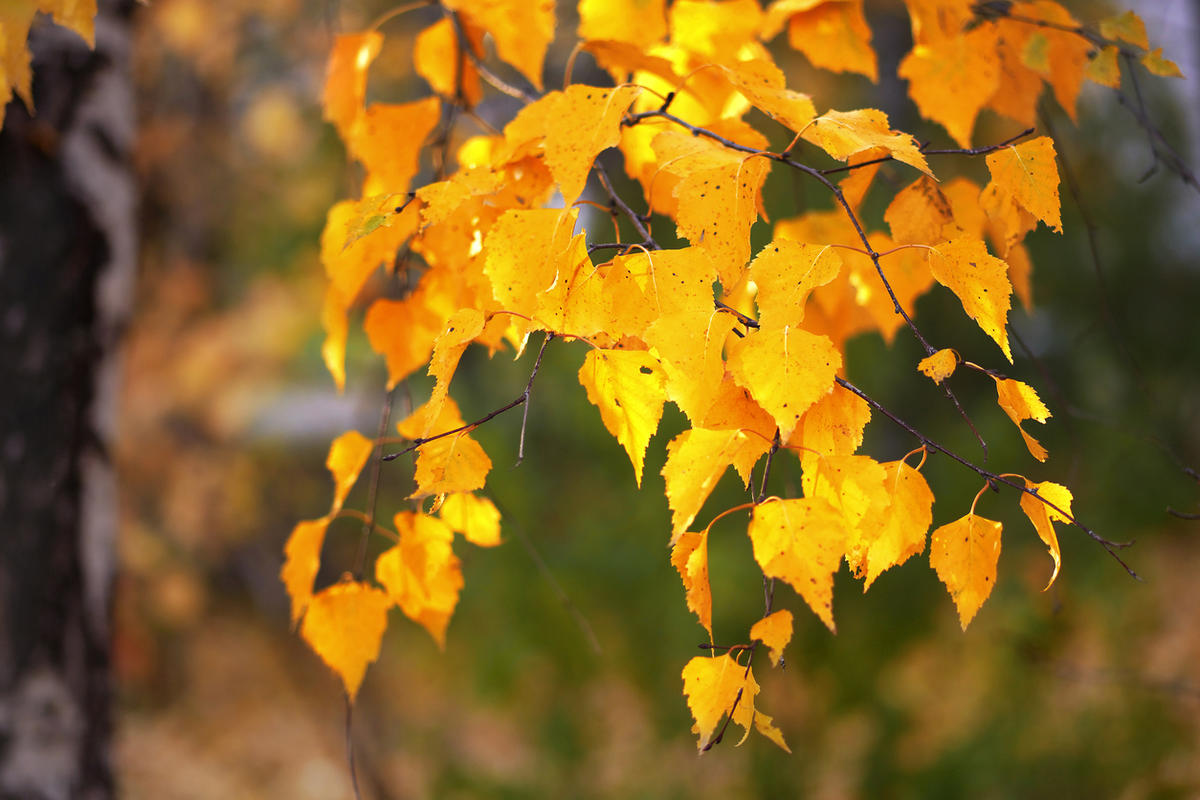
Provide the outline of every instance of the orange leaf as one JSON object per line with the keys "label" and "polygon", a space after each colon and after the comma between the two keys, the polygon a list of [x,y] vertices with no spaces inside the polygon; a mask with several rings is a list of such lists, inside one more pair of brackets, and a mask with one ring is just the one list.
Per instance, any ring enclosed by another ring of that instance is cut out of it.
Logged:
{"label": "orange leaf", "polygon": [[385,588],[389,602],[399,606],[406,616],[426,628],[441,649],[445,647],[445,630],[456,606],[463,581],[460,562],[451,549],[453,531],[442,520],[423,514],[403,512],[396,514],[395,523],[400,539],[398,544],[381,554],[376,561],[376,579]]}
{"label": "orange leaf", "polygon": [[411,181],[418,171],[421,153],[426,139],[441,119],[441,101],[435,96],[404,104],[386,104],[376,103],[367,108],[348,143],[349,150],[366,168],[367,178],[364,184],[364,195],[387,192],[404,193],[409,190]]}
{"label": "orange leaf", "polygon": [[961,237],[937,246],[930,251],[929,264],[934,278],[955,293],[967,314],[979,324],[980,328],[998,344],[1010,362],[1012,358],[1006,331],[1007,317],[1012,289],[1007,276],[1007,265],[1002,261],[989,255],[982,241],[966,237]]}
{"label": "orange leaf", "polygon": [[759,640],[769,648],[771,662],[778,667],[782,659],[784,649],[792,637],[793,629],[793,616],[790,611],[784,609],[773,613],[755,623],[750,630],[750,640]]}
{"label": "orange leaf", "polygon": [[335,486],[334,497],[330,513],[335,514],[340,510],[345,499],[375,447],[375,443],[356,431],[347,431],[332,442],[326,461],[326,465],[333,475]]}
{"label": "orange leaf", "polygon": [[672,548],[671,562],[682,578],[688,608],[697,615],[700,622],[708,632],[711,642],[712,636],[712,600],[709,580],[707,547],[708,529],[702,532],[685,532],[679,536]]}
{"label": "orange leaf", "polygon": [[491,281],[494,296],[504,309],[530,316],[537,314],[539,293],[550,288],[557,280],[559,263],[571,247],[577,212],[555,209],[507,210],[492,226],[483,242],[485,258],[484,272]]}
{"label": "orange leaf", "polygon": [[1038,137],[1031,140],[999,150],[986,156],[986,160],[993,182],[1011,194],[1021,206],[1040,219],[1057,232],[1062,233],[1060,210],[1059,187],[1059,177],[1055,161],[1056,156],[1052,140],[1048,137]]}
{"label": "orange leaf", "polygon": [[418,292],[398,301],[386,299],[376,300],[367,311],[364,322],[364,329],[371,347],[385,357],[388,373],[387,386],[389,390],[429,361],[435,341],[445,327],[429,308],[426,295]]}
{"label": "orange leaf", "polygon": [[891,130],[886,113],[875,109],[860,109],[847,112],[831,110],[817,118],[804,130],[803,138],[821,148],[835,159],[846,161],[852,156],[873,148],[883,148],[895,159],[933,176],[914,139],[910,135]]}
{"label": "orange leaf", "polygon": [[947,348],[940,350],[918,362],[918,370],[938,384],[952,375],[956,368],[959,360],[957,353],[952,349]]}
{"label": "orange leaf", "polygon": [[712,430],[693,428],[680,433],[668,446],[666,462],[661,472],[665,480],[668,503],[672,511],[672,542],[676,541],[689,527],[728,466],[735,465],[741,475],[748,476],[750,467],[770,448],[770,442],[738,430]]}
{"label": "orange leaf", "polygon": [[943,231],[955,222],[950,202],[934,180],[927,176],[923,176],[896,194],[883,216],[891,230],[893,238],[899,243],[936,244],[949,238]]}
{"label": "orange leaf", "polygon": [[772,118],[794,131],[801,131],[817,114],[809,96],[786,88],[783,73],[772,63],[762,60],[739,61],[735,66],[722,66],[723,73],[734,86],[749,102]]}
{"label": "orange leaf", "polygon": [[[830,393],[818,400],[804,415],[792,435],[785,442],[792,446],[802,446],[823,455],[849,455],[854,453],[863,441],[863,432],[871,414],[870,406],[861,398],[836,383]],[[811,454],[802,452],[802,458],[808,458]]]}
{"label": "orange leaf", "polygon": [[313,585],[320,567],[320,555],[330,518],[324,517],[317,520],[299,522],[292,531],[285,546],[285,562],[279,574],[291,602],[291,616],[293,626],[303,614],[312,596]]}
{"label": "orange leaf", "polygon": [[455,493],[446,497],[439,510],[440,518],[454,531],[461,534],[470,542],[480,547],[492,547],[501,544],[500,513],[490,499],[470,493]]}
{"label": "orange leaf", "polygon": [[1052,522],[1071,522],[1070,518],[1042,502],[1039,497],[1053,504],[1067,514],[1071,513],[1072,494],[1067,487],[1051,482],[1035,483],[1025,479],[1026,488],[1037,492],[1038,498],[1026,493],[1021,493],[1020,504],[1021,508],[1034,526],[1040,538],[1047,546],[1054,563],[1053,573],[1045,589],[1049,589],[1054,582],[1059,572],[1061,564],[1061,552]]}
{"label": "orange leaf", "polygon": [[871,32],[864,17],[862,0],[826,0],[820,3],[809,0],[778,0],[767,10],[768,20],[764,27],[765,38],[771,38],[774,19],[788,14],[788,38],[790,46],[804,53],[814,66],[837,72],[853,72],[864,75],[874,81],[878,79],[875,53],[870,44]]}
{"label": "orange leaf", "polygon": [[930,563],[949,591],[956,605],[961,626],[964,631],[992,590],[996,579],[996,568],[1000,551],[1002,524],[970,513],[956,521],[940,527],[933,532],[930,545]]}
{"label": "orange leaf", "polygon": [[640,488],[645,453],[649,440],[657,430],[666,397],[665,375],[657,360],[647,351],[593,350],[588,352],[579,371],[579,380],[586,390],[589,402],[599,407],[605,427],[625,449],[633,465],[636,482]]}
{"label": "orange leaf", "polygon": [[[479,74],[471,59],[460,50],[459,38],[450,17],[444,17],[418,34],[413,51],[414,66],[418,74],[425,78],[435,92],[444,97],[454,99],[461,92],[462,98],[468,107],[476,106],[482,97]],[[482,35],[477,29],[466,29],[471,41],[471,49],[478,56],[483,56]]]}
{"label": "orange leaf", "polygon": [[492,35],[499,57],[522,73],[540,92],[543,88],[542,71],[546,52],[554,37],[555,25],[555,0],[445,0],[444,6],[463,13],[469,22],[484,29]]}
{"label": "orange leaf", "polygon": [[1031,454],[1039,461],[1046,461],[1047,452],[1034,437],[1025,432],[1021,425],[1022,420],[1031,419],[1043,423],[1052,415],[1031,386],[1017,380],[994,378],[997,384],[998,402],[1000,406],[1019,429]]}
{"label": "orange leaf", "polygon": [[760,689],[750,669],[737,663],[728,653],[713,657],[699,656],[692,658],[683,670],[684,692],[690,710],[696,722],[692,732],[699,734],[698,749],[702,751],[709,746],[721,720],[728,713],[732,713],[732,721],[745,729],[744,741],[752,726],[786,751],[790,751],[780,731],[774,726],[772,718],[758,711],[753,703]]}
{"label": "orange leaf", "polygon": [[351,582],[332,585],[314,595],[309,603],[301,628],[301,635],[310,646],[342,680],[349,699],[353,702],[360,686],[367,666],[378,657],[382,636],[387,626],[387,609],[390,604],[383,591],[363,583]]}
{"label": "orange leaf", "polygon": [[729,368],[736,381],[748,390],[753,398],[775,418],[782,439],[788,438],[804,413],[831,389],[837,371],[842,367],[842,355],[827,337],[786,325],[778,328],[760,328],[730,346]]}
{"label": "orange leaf", "polygon": [[665,0],[581,0],[578,4],[579,24],[577,35],[581,40],[608,40],[628,43],[645,49],[666,37]]}
{"label": "orange leaf", "polygon": [[839,567],[844,554],[846,541],[843,517],[825,499],[805,497],[796,499],[770,500],[755,506],[749,532],[755,559],[766,577],[783,579],[790,584],[831,631],[836,631],[832,611],[833,577]]}
{"label": "orange leaf", "polygon": [[356,123],[362,113],[366,89],[367,69],[382,48],[383,36],[374,30],[362,33],[338,35],[331,52],[322,99],[324,119],[333,123],[344,141],[350,141]]}
{"label": "orange leaf", "polygon": [[552,103],[545,141],[546,164],[559,184],[567,206],[577,199],[582,192],[589,172],[596,158],[603,150],[617,145],[620,139],[622,116],[641,91],[638,87],[626,85],[610,89],[574,84],[562,92],[556,92],[539,101]]}
{"label": "orange leaf", "polygon": [[909,94],[923,117],[937,122],[945,128],[960,146],[969,147],[976,117],[999,87],[1000,72],[998,62],[996,33],[993,27],[985,25],[966,33],[915,46],[900,63],[898,74],[909,81]]}

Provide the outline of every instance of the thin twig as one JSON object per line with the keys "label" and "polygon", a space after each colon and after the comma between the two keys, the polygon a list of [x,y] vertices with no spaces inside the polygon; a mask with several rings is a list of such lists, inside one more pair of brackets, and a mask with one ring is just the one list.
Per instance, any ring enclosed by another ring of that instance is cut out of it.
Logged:
{"label": "thin twig", "polygon": [[648,249],[655,250],[662,249],[653,238],[644,221],[645,218],[637,214],[614,189],[606,171],[602,165],[596,163],[594,168],[601,185],[609,196],[613,204],[629,219],[635,230],[642,238],[642,243]]}
{"label": "thin twig", "polygon": [[857,387],[839,376],[835,376],[835,381],[844,388],[852,392],[868,403],[872,408],[881,413],[931,449],[940,452],[980,475],[992,486],[1001,483],[1024,493],[1032,495],[1049,508],[1080,529],[1104,548],[1126,571],[1129,575],[1137,580],[1143,580],[1114,551],[1131,546],[1134,542],[1114,542],[1100,536],[1063,509],[1040,495],[1038,492],[1001,475],[986,470],[934,441],[897,416]]}
{"label": "thin twig", "polygon": [[514,467],[522,463],[524,456],[524,448],[529,406],[529,401],[533,384],[541,364],[543,355],[547,346],[555,336],[553,331],[547,333],[538,352],[535,362],[524,391],[522,395],[523,411],[518,450],[518,458]]}
{"label": "thin twig", "polygon": [[345,694],[345,744],[349,771],[355,800],[361,800],[361,795],[359,789],[352,732],[353,704],[348,694]]}

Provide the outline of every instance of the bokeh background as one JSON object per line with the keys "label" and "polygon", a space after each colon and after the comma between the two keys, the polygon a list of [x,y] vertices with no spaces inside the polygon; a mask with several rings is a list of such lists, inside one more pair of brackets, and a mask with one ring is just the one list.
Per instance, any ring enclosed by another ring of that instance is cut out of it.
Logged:
{"label": "bokeh background", "polygon": [[[549,348],[530,408],[525,462],[514,469],[520,415],[500,416],[477,432],[496,464],[487,491],[502,509],[505,543],[492,551],[461,547],[466,584],[443,651],[397,612],[359,697],[352,733],[364,798],[1045,797],[1200,797],[1200,524],[1166,512],[1199,512],[1200,401],[1200,193],[1154,163],[1146,137],[1110,91],[1087,89],[1077,128],[1053,105],[1047,110],[1095,227],[1103,280],[1089,252],[1083,215],[1064,189],[1064,235],[1032,234],[1036,312],[1014,312],[1012,326],[1036,358],[1018,356],[1010,375],[1036,384],[1055,417],[1038,435],[1052,456],[1038,467],[997,407],[990,379],[961,379],[955,386],[991,445],[991,466],[1069,484],[1079,517],[1106,537],[1137,542],[1124,556],[1145,581],[1137,582],[1079,531],[1061,529],[1064,571],[1047,593],[1047,554],[1009,494],[981,499],[981,512],[1006,524],[998,587],[965,634],[950,600],[923,558],[884,574],[865,596],[843,570],[834,591],[839,633],[833,637],[786,587],[779,594],[798,622],[783,670],[759,669],[760,707],[775,717],[794,751],[790,756],[756,736],[697,757],[679,671],[706,636],[688,611],[667,551],[668,514],[658,471],[683,417],[670,409],[648,454],[641,493],[627,461],[575,379],[582,345]],[[384,367],[352,325],[346,393],[338,395],[320,363],[318,236],[330,204],[353,194],[359,179],[317,103],[332,34],[363,27],[388,5],[364,0],[157,0],[139,11],[137,47],[144,247],[136,315],[127,340],[120,444],[122,573],[118,582],[119,776],[127,798],[351,798],[341,685],[290,629],[279,575],[284,540],[296,521],[324,514],[331,486],[323,464],[329,440],[349,427],[373,434],[384,402]],[[938,391],[913,369],[921,354],[903,331],[889,348],[874,334],[851,343],[849,378],[936,439],[978,458],[972,437]],[[945,133],[917,119],[893,74],[909,37],[899,2],[871,5],[882,83],[822,73],[780,48],[790,86],[812,94],[819,108],[883,107],[895,126],[943,142]],[[1144,80],[1141,87],[1165,136],[1195,165],[1200,3],[1140,3],[1153,43],[1165,45],[1191,83]],[[761,614],[762,592],[738,521],[716,528],[710,547],[717,633],[738,636]],[[452,389],[468,420],[510,401],[523,388],[531,361],[468,352]],[[412,39],[438,12],[423,8],[386,23],[387,44],[371,72],[370,98],[403,102],[430,92],[411,68]],[[946,291],[919,300],[916,318],[932,341],[995,355]],[[958,518],[978,487],[975,475],[933,457],[925,470],[937,497],[934,525]],[[772,219],[828,206],[828,197],[773,180],[767,184]],[[383,468],[378,511],[386,516],[405,507],[412,462]],[[351,563],[359,527],[336,522],[325,550],[329,581]],[[880,418],[868,426],[865,452],[895,459],[913,443]],[[547,72],[558,75],[575,39],[573,4],[559,3],[559,30]],[[741,486],[728,475],[702,517],[742,500]],[[479,113],[500,126],[515,109],[507,97],[485,101]],[[1013,128],[985,114],[976,141],[999,141]],[[397,414],[429,391],[417,378],[394,395]],[[796,465],[781,458],[776,481],[797,480]],[[576,77],[602,80],[583,55]],[[1091,2],[1074,4],[1085,19],[1105,12]],[[866,212],[880,226],[885,191]]]}

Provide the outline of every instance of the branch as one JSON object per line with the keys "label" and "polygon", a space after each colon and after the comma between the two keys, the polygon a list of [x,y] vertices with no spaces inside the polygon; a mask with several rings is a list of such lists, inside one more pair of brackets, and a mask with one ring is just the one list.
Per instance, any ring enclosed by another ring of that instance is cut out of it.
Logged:
{"label": "branch", "polygon": [[1136,580],[1143,580],[1117,555],[1116,550],[1131,546],[1133,542],[1114,542],[1100,536],[1057,505],[1044,498],[1036,491],[1003,476],[985,469],[949,450],[923,434],[855,386],[838,375],[834,380],[844,388],[852,392],[924,444],[927,448],[940,452],[980,475],[993,487],[998,483],[1003,484],[1034,497],[1077,527],[1098,543]]}

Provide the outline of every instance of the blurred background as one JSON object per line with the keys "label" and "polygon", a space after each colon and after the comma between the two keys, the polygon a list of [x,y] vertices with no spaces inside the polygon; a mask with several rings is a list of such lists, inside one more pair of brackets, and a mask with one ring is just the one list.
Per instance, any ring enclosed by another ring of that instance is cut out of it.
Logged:
{"label": "blurred background", "polygon": [[[359,696],[352,730],[364,798],[1200,797],[1200,524],[1166,512],[1200,513],[1200,420],[1200,193],[1154,163],[1146,136],[1110,91],[1088,85],[1076,128],[1056,106],[1047,112],[1095,226],[1104,279],[1098,280],[1079,208],[1063,187],[1065,235],[1031,234],[1036,311],[1013,313],[1012,326],[1036,358],[1018,355],[1009,375],[1035,384],[1055,418],[1034,432],[1052,456],[1037,466],[996,404],[991,380],[962,377],[954,386],[991,446],[990,467],[1069,484],[1079,518],[1107,538],[1137,541],[1123,556],[1146,581],[1138,582],[1078,530],[1060,529],[1064,568],[1053,589],[1043,593],[1051,562],[1010,494],[983,497],[979,511],[1006,525],[997,588],[965,634],[944,588],[922,558],[884,574],[865,596],[843,569],[834,592],[839,634],[832,636],[787,588],[779,596],[798,622],[783,670],[759,667],[760,709],[774,716],[794,752],[789,756],[758,736],[697,756],[679,671],[707,637],[688,610],[667,550],[668,516],[659,469],[684,417],[671,408],[649,450],[640,493],[627,460],[576,381],[582,345],[549,348],[531,403],[525,463],[515,463],[519,415],[500,416],[477,432],[496,464],[486,491],[502,509],[505,543],[492,551],[459,547],[466,582],[444,650],[397,612]],[[359,176],[318,108],[326,55],[335,32],[361,29],[389,4],[354,0],[157,0],[138,11],[136,46],[143,251],[135,318],[127,338],[119,445],[121,527],[115,662],[120,689],[117,740],[121,788],[127,798],[350,798],[341,684],[289,629],[287,601],[277,576],[291,526],[326,512],[332,484],[323,464],[330,439],[351,427],[373,436],[384,401],[385,369],[352,321],[346,393],[338,395],[320,361],[322,272],[316,243],[329,205],[356,192]],[[900,3],[869,3],[882,82],[820,72],[776,41],[789,86],[812,94],[819,108],[883,107],[894,126],[943,143],[949,137],[914,115],[894,71],[910,37]],[[974,459],[979,447],[940,393],[914,370],[919,348],[902,331],[890,348],[874,334],[851,343],[848,377],[926,433]],[[1153,45],[1164,45],[1190,81],[1142,80],[1142,90],[1166,138],[1197,165],[1199,3],[1140,3]],[[717,634],[743,631],[761,615],[761,587],[739,522],[715,528],[710,554]],[[423,8],[385,23],[386,44],[371,73],[369,99],[404,102],[430,93],[411,67],[413,37],[438,14]],[[519,362],[468,351],[452,390],[468,420],[508,402],[524,388],[532,352]],[[930,340],[993,355],[947,291],[920,299],[916,317]],[[934,526],[960,517],[978,487],[976,476],[934,457],[924,469],[936,494]],[[770,180],[766,190],[772,219],[830,205],[827,197]],[[382,469],[379,514],[405,509],[412,464],[401,459]],[[350,565],[359,526],[338,522],[330,529],[322,583]],[[869,424],[864,451],[885,461],[914,446],[883,418]],[[574,4],[563,2],[546,74],[558,76],[576,37]],[[701,518],[742,500],[737,478],[727,474]],[[1013,133],[1012,124],[984,114],[975,141],[998,141]],[[486,100],[479,113],[499,126],[515,107],[506,97]],[[396,392],[397,408],[425,399],[430,386],[418,378]],[[875,193],[866,215],[878,227],[889,191]],[[780,459],[779,485],[798,479],[796,464]],[[576,79],[605,81],[583,55]],[[1106,12],[1091,2],[1074,4],[1086,20]],[[347,505],[363,507],[366,489],[358,487]]]}

